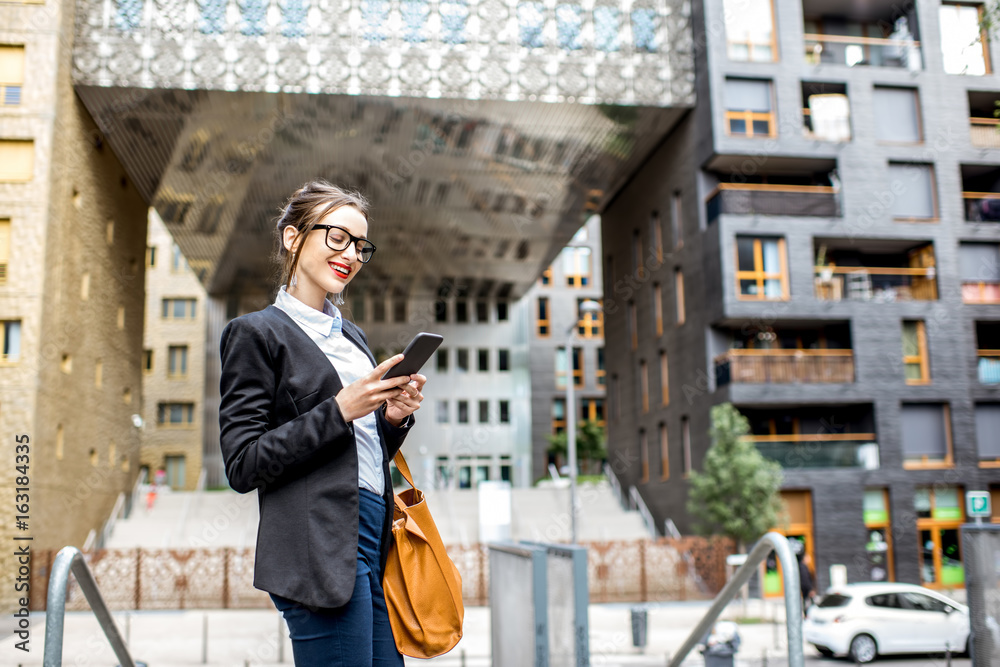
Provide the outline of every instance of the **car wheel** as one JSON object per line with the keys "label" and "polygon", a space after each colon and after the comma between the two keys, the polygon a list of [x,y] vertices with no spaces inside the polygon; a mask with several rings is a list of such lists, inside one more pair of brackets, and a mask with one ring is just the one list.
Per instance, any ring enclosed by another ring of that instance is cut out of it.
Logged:
{"label": "car wheel", "polygon": [[875,641],[870,635],[862,634],[853,638],[850,645],[849,655],[856,663],[863,664],[872,662],[877,655],[877,646]]}

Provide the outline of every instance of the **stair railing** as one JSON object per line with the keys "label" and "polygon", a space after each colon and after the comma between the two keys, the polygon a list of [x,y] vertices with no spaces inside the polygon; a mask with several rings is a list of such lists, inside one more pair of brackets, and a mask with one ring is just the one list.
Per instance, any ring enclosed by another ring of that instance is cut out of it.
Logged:
{"label": "stair railing", "polygon": [[92,573],[77,548],[67,545],[59,551],[52,565],[47,596],[46,619],[43,660],[43,667],[61,667],[62,661],[65,612],[66,599],[70,573],[72,572],[118,659],[121,667],[135,667],[144,665],[133,660],[108,608],[105,603]]}
{"label": "stair railing", "polygon": [[719,615],[772,551],[776,554],[781,566],[784,590],[788,651],[788,667],[804,667],[804,659],[802,625],[802,606],[798,562],[785,537],[775,532],[769,532],[760,539],[748,555],[746,560],[714,600],[712,605],[670,661],[668,667],[679,667],[690,652],[709,632]]}

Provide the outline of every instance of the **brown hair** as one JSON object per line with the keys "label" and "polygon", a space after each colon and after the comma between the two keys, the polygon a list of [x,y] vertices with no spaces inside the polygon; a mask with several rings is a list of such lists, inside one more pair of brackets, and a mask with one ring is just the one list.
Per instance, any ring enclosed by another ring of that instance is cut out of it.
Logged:
{"label": "brown hair", "polygon": [[279,286],[288,284],[296,269],[299,257],[299,252],[289,252],[285,247],[283,241],[284,228],[294,225],[299,236],[303,238],[329,213],[344,206],[353,206],[368,220],[369,204],[365,197],[357,192],[343,189],[324,180],[315,180],[307,183],[294,192],[286,203],[276,224],[277,250],[274,258],[280,267]]}

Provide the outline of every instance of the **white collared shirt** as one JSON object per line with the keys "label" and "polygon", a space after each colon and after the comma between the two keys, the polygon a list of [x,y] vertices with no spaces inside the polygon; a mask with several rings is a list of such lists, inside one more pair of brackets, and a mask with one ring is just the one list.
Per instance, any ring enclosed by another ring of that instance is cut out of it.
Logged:
{"label": "white collared shirt", "polygon": [[[278,292],[274,305],[289,315],[325,354],[338,374],[345,387],[371,372],[374,366],[366,354],[342,334],[342,316],[338,309],[326,298],[323,313],[303,303],[288,293],[284,284]],[[353,421],[358,451],[358,472],[359,486],[380,495],[384,493],[384,478],[382,468],[383,457],[378,432],[376,414],[372,412]]]}

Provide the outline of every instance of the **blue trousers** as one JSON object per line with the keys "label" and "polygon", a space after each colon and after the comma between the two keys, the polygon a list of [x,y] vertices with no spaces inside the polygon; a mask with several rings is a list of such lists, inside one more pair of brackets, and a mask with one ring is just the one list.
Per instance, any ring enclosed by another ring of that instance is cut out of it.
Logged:
{"label": "blue trousers", "polygon": [[396,648],[390,625],[381,581],[380,556],[381,528],[385,510],[384,500],[380,496],[365,489],[359,489],[359,545],[357,559],[357,571],[353,596],[347,604],[336,608],[309,609],[299,603],[274,594],[269,595],[288,625],[296,667],[403,667],[403,658]]}

